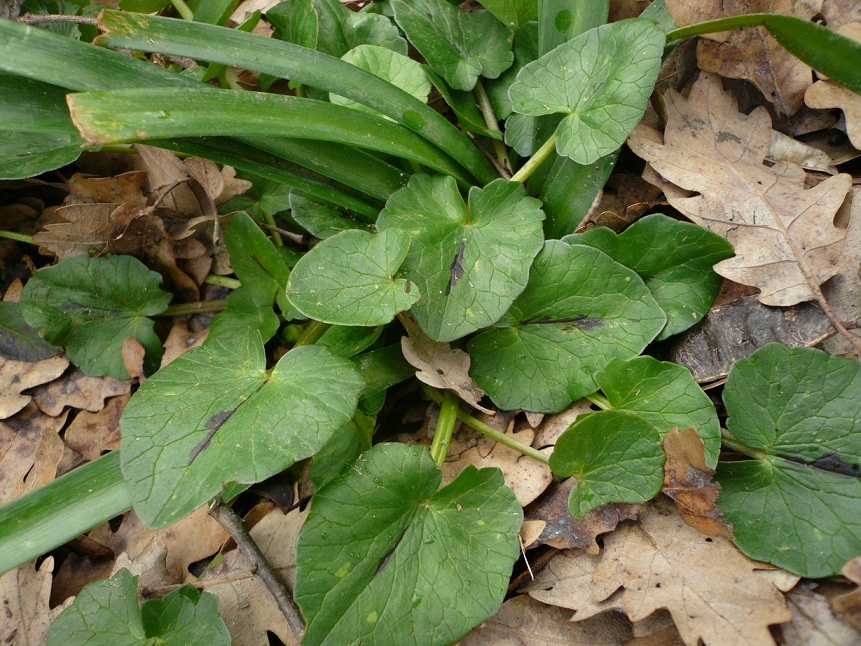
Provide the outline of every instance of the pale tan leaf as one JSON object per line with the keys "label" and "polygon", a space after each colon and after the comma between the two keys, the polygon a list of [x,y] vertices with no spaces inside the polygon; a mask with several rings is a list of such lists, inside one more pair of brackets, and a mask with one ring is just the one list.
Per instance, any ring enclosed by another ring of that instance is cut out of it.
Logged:
{"label": "pale tan leaf", "polygon": [[118,555],[111,573],[111,577],[122,569],[127,569],[132,575],[140,577],[138,584],[140,590],[144,591],[149,588],[160,588],[173,582],[165,567],[166,548],[158,543],[155,537],[151,537],[150,541],[135,558],[124,552]]}
{"label": "pale tan leaf", "polygon": [[52,253],[60,259],[76,255],[95,255],[103,252],[109,241],[122,234],[125,225],[110,216],[121,206],[117,203],[105,203],[93,204],[85,203],[60,207],[54,214],[61,220],[47,225],[33,237],[34,243],[39,245],[42,253]]}
{"label": "pale tan leaf", "polygon": [[587,399],[582,399],[574,402],[561,412],[545,416],[542,424],[536,430],[536,436],[533,443],[536,448],[542,448],[551,446],[555,446],[558,437],[568,429],[575,421],[578,415],[591,412],[591,404]]}
{"label": "pale tan leaf", "polygon": [[825,19],[826,24],[830,29],[839,30],[843,25],[854,22],[861,22],[861,4],[856,0],[824,0],[822,4],[822,13]]}
{"label": "pale tan leaf", "polygon": [[791,623],[780,626],[785,646],[838,646],[854,644],[861,644],[861,632],[849,623],[839,620],[833,613],[827,598],[815,591],[815,583],[804,581],[787,594],[788,607],[792,611],[793,617]]}
{"label": "pale tan leaf", "polygon": [[31,396],[23,394],[23,391],[55,380],[65,371],[69,364],[65,357],[57,356],[41,361],[33,362],[21,361],[0,357],[0,419],[8,418],[24,408],[32,400]]}
{"label": "pale tan leaf", "polygon": [[251,189],[253,185],[250,181],[236,177],[236,171],[232,166],[224,165],[221,171],[224,185],[222,192],[215,198],[216,204],[222,204],[227,202],[234,197],[241,195]]}
{"label": "pale tan leaf", "polygon": [[662,607],[669,610],[686,644],[694,646],[701,640],[707,644],[768,645],[775,643],[767,627],[791,620],[792,614],[786,607],[780,589],[757,571],[763,566],[747,558],[725,539],[706,537],[684,523],[670,502],[660,499],[634,524],[624,525],[605,538],[602,557],[576,553],[574,558],[556,557],[527,588],[531,596],[545,602],[576,610],[575,620],[593,616],[609,609],[621,609],[636,623]]}
{"label": "pale tan leaf", "polygon": [[121,353],[124,367],[132,379],[138,379],[142,384],[145,379],[143,368],[145,353],[145,348],[135,337],[129,336],[123,342]]}
{"label": "pale tan leaf", "polygon": [[88,460],[96,460],[103,452],[118,449],[120,440],[120,430],[119,419],[130,396],[126,395],[110,398],[103,409],[95,414],[88,411],[80,411],[66,429],[63,437],[67,446],[83,456]]}
{"label": "pale tan leaf", "polygon": [[0,503],[7,502],[55,479],[57,475],[58,467],[64,455],[64,445],[58,434],[65,423],[66,415],[51,417],[43,414],[32,404],[16,416],[0,423]]}
{"label": "pale tan leaf", "polygon": [[453,348],[447,343],[439,343],[429,338],[412,319],[409,314],[402,318],[410,336],[401,338],[401,346],[405,359],[417,370],[416,375],[419,380],[435,388],[451,390],[469,404],[485,413],[492,414],[490,410],[483,407],[477,402],[485,395],[469,374],[471,357],[462,350]]}
{"label": "pale tan leaf", "polygon": [[164,344],[165,351],[162,358],[161,365],[162,368],[181,355],[192,348],[200,346],[206,340],[208,333],[208,328],[202,331],[194,332],[189,330],[187,322],[183,320],[176,320]]}
{"label": "pale tan leaf", "polygon": [[[791,116],[801,107],[805,90],[813,80],[811,68],[787,51],[762,26],[704,35],[698,43],[697,58],[699,66],[703,71],[717,73],[724,77],[749,80],[758,88],[766,99],[772,102],[778,111]],[[666,6],[678,26],[741,14],[762,12],[788,14],[807,20],[813,17],[822,7],[822,0],[723,0],[719,2],[703,2],[699,0],[667,0]]]}
{"label": "pale tan leaf", "polygon": [[805,172],[798,166],[784,162],[769,167],[762,163],[770,147],[771,119],[763,107],[746,116],[737,111],[732,96],[721,88],[720,80],[712,75],[703,75],[694,85],[688,99],[672,91],[666,97],[669,119],[662,144],[657,143],[654,136],[637,128],[629,138],[629,145],[636,154],[647,160],[660,175],[684,190],[697,191],[699,195],[689,197],[667,196],[669,202],[693,221],[727,238],[735,247],[736,257],[718,263],[714,268],[718,273],[736,282],[757,287],[761,290],[760,301],[767,305],[786,306],[813,299],[818,286],[837,273],[836,261],[841,251],[845,231],[834,226],[833,220],[851,185],[851,177],[844,174],[829,178],[811,189],[804,189]]}
{"label": "pale tan leaf", "polygon": [[858,586],[856,589],[836,597],[832,601],[832,606],[839,617],[851,623],[859,630],[861,630],[861,555],[846,564],[842,569],[842,573],[845,577]]}
{"label": "pale tan leaf", "polygon": [[77,368],[62,378],[53,381],[45,386],[41,386],[34,391],[34,400],[41,410],[50,415],[59,415],[65,407],[82,409],[92,412],[97,412],[104,408],[106,398],[130,393],[130,382],[108,377],[92,377],[85,374]]}
{"label": "pale tan leaf", "polygon": [[275,509],[265,516],[248,532],[260,548],[270,565],[277,570],[291,591],[294,585],[296,561],[296,547],[299,533],[310,511],[310,506],[303,511],[296,509],[286,512],[280,509]]}
{"label": "pale tan leaf", "polygon": [[[454,480],[466,466],[472,465],[477,468],[496,467],[502,471],[506,486],[513,490],[521,506],[525,506],[537,498],[554,479],[550,467],[539,462],[482,435],[475,446],[460,453],[455,460],[447,461],[443,464],[443,486]],[[532,429],[527,428],[517,431],[497,428],[508,436],[526,445],[531,446],[535,433]],[[483,420],[493,427],[495,419]]]}
{"label": "pale tan leaf", "polygon": [[619,646],[626,643],[632,636],[630,623],[620,617],[611,615],[596,617],[580,622],[568,622],[569,613],[560,608],[540,603],[528,596],[522,595],[507,600],[495,615],[473,630],[460,640],[460,646],[555,646],[563,644],[575,646]]}
{"label": "pale tan leaf", "polygon": [[665,477],[662,491],[673,499],[683,520],[703,534],[710,536],[720,536],[733,541],[732,528],[723,518],[723,512],[715,504],[720,491],[720,484],[711,480],[715,472],[706,465],[704,443],[694,428],[682,430],[673,429],[664,437],[663,446],[667,458],[664,467]]}
{"label": "pale tan leaf", "polygon": [[47,557],[37,570],[34,562],[28,563],[6,573],[0,579],[0,643],[10,646],[42,646],[46,643],[48,631],[51,623],[64,608],[64,605],[51,609],[49,603],[54,562],[53,557]]}
{"label": "pale tan leaf", "polygon": [[143,193],[143,188],[146,182],[146,174],[141,171],[131,171],[111,177],[96,177],[80,173],[74,174],[67,182],[71,194],[79,199],[95,203],[113,203],[117,204],[132,203],[138,208],[146,207],[146,199]]}
{"label": "pale tan leaf", "polygon": [[833,162],[826,152],[815,147],[801,142],[775,130],[772,130],[772,140],[767,159],[775,162],[786,161],[800,166],[808,170],[813,170],[833,174],[837,173]]}

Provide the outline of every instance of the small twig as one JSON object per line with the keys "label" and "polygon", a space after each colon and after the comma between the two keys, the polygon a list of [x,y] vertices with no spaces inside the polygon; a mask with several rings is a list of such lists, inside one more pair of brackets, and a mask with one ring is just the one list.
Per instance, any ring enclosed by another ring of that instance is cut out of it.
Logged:
{"label": "small twig", "polygon": [[29,12],[18,18],[18,22],[30,25],[36,24],[55,23],[70,23],[94,26],[98,26],[97,18],[73,15],[64,15],[60,14],[54,15],[48,15],[34,14]]}
{"label": "small twig", "polygon": [[187,303],[182,303],[170,306],[157,316],[175,316],[214,312],[220,312],[224,310],[226,306],[226,301],[222,299]]}
{"label": "small twig", "polygon": [[[478,106],[484,118],[488,130],[496,132],[501,132],[498,126],[497,120],[492,108],[489,98],[480,80],[474,88],[474,93],[478,102]],[[511,165],[506,148],[501,141],[497,139],[493,139],[493,144],[499,164],[503,167],[504,171],[503,178],[508,179],[511,175]]]}
{"label": "small twig", "polygon": [[245,527],[243,519],[231,508],[223,503],[220,498],[216,498],[209,510],[209,514],[215,519],[237,544],[245,556],[250,559],[256,569],[256,573],[264,582],[270,591],[297,640],[301,640],[305,630],[304,623],[299,609],[286,586],[266,559],[259,547],[250,536]]}

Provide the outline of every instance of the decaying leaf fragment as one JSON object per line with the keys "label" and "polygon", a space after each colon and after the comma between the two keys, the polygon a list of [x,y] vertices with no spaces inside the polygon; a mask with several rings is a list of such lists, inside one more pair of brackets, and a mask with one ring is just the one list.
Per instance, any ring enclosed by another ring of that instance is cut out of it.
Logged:
{"label": "decaying leaf fragment", "polygon": [[798,166],[784,162],[769,167],[763,163],[771,144],[771,121],[766,109],[760,107],[747,116],[737,111],[732,95],[723,90],[718,77],[705,74],[694,85],[687,99],[671,90],[665,98],[669,117],[662,144],[659,134],[641,125],[629,137],[629,146],[664,178],[682,189],[699,193],[689,197],[674,191],[666,191],[669,203],[693,221],[723,236],[734,245],[736,256],[715,265],[715,272],[736,282],[757,287],[761,290],[760,301],[766,305],[787,306],[814,299],[817,287],[837,273],[837,263],[846,231],[834,226],[834,217],[851,185],[851,176],[844,174],[831,177],[811,189],[804,189],[805,172]]}
{"label": "decaying leaf fragment", "polygon": [[795,576],[776,584],[757,570],[768,567],[746,558],[726,539],[706,537],[684,523],[669,501],[659,500],[634,524],[626,524],[605,538],[602,557],[563,551],[527,586],[530,596],[541,601],[575,610],[574,620],[578,621],[612,609],[623,610],[632,621],[640,621],[662,607],[669,610],[685,643],[694,646],[701,640],[707,644],[762,645],[775,643],[767,626],[791,620],[792,614],[786,607],[780,590],[798,580]]}

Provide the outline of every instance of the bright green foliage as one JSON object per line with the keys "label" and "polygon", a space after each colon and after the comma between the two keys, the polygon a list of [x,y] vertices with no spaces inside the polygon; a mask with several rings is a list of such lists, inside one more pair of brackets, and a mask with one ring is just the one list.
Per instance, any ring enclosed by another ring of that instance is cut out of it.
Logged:
{"label": "bright green foliage", "polygon": [[844,563],[861,553],[861,365],[857,361],[828,355],[818,350],[767,344],[747,359],[733,364],[723,395],[728,415],[727,426],[733,440],[758,457],[749,460],[720,463],[717,474],[722,488],[718,502],[732,526],[738,546],[752,558],[769,562],[806,577],[823,577],[839,573]]}
{"label": "bright green foliage", "polygon": [[426,75],[454,113],[462,128],[466,131],[499,140],[503,139],[502,133],[498,130],[489,129],[476,103],[475,93],[469,91],[457,90],[451,88],[442,77],[437,74],[428,66],[424,64],[423,69]]}
{"label": "bright green foliage", "polygon": [[484,7],[501,22],[510,28],[514,30],[530,21],[535,21],[537,18],[537,0],[480,0],[480,4]]}
{"label": "bright green foliage", "polygon": [[443,0],[391,0],[396,20],[414,46],[425,58],[430,66],[447,81],[453,89],[472,90],[480,76],[495,78],[513,64],[512,32],[488,12],[464,12]]}
{"label": "bright green foliage", "polygon": [[591,510],[610,502],[641,503],[648,501],[660,492],[664,478],[663,466],[665,459],[658,430],[641,416],[621,411],[602,411],[579,416],[574,424],[559,437],[549,461],[554,474],[565,477],[574,476],[578,482],[569,495],[569,509],[574,518],[580,518]]}
{"label": "bright green foliage", "polygon": [[[420,64],[404,55],[383,47],[372,45],[361,45],[352,49],[342,56],[343,60],[384,79],[419,99],[426,102],[431,85]],[[331,102],[374,113],[377,112],[359,103],[332,93],[330,97]]]}
{"label": "bright green foliage", "polygon": [[311,319],[341,325],[377,326],[390,322],[398,312],[409,309],[420,297],[419,289],[408,280],[392,277],[401,265],[409,250],[409,239],[398,230],[388,230],[375,234],[357,230],[347,230],[325,240],[308,252],[295,266],[287,286],[287,297],[296,309]]}
{"label": "bright green foliage", "polygon": [[339,58],[348,51],[360,45],[368,44],[384,47],[402,54],[407,54],[407,45],[390,19],[381,15],[369,13],[358,13],[351,11],[338,0],[312,0],[318,17],[318,27],[317,50]]}
{"label": "bright green foliage", "polygon": [[597,227],[580,234],[566,236],[563,240],[572,244],[586,244],[601,250],[618,262],[636,271],[645,282],[655,299],[667,315],[668,321],[657,340],[662,340],[687,329],[702,319],[714,301],[723,280],[712,269],[714,264],[733,255],[732,246],[724,238],[693,224],[676,220],[660,214],[653,214],[639,220],[618,235],[606,227]]}
{"label": "bright green foliage", "polygon": [[283,356],[272,371],[266,371],[264,349],[258,332],[248,331],[227,341],[216,340],[181,356],[144,383],[125,409],[121,420],[122,440],[120,451],[123,471],[131,491],[136,512],[151,527],[162,527],[178,520],[220,492],[226,482],[256,483],[319,451],[334,432],[352,418],[363,382],[351,362],[317,346],[296,347]]}
{"label": "bright green foliage", "polygon": [[403,276],[417,284],[423,297],[412,310],[423,330],[436,341],[451,341],[493,323],[499,319],[526,285],[530,262],[540,250],[542,240],[541,223],[544,216],[537,200],[526,196],[522,185],[498,179],[483,188],[472,187],[469,192],[468,203],[464,203],[452,178],[414,175],[406,187],[392,196],[376,222],[379,230],[397,229],[412,237],[410,248],[403,266]]}
{"label": "bright green foliage", "polygon": [[470,341],[468,348],[473,360],[471,375],[499,407],[509,410],[521,408],[530,411],[553,412],[560,410],[576,399],[598,390],[592,375],[614,358],[630,358],[639,354],[664,326],[666,317],[641,280],[634,272],[591,247],[549,240],[533,264],[527,287],[495,327],[481,333]]}
{"label": "bright green foliage", "polygon": [[24,361],[39,361],[57,355],[61,349],[48,343],[24,320],[17,303],[7,302],[0,302],[0,357],[4,357]]}
{"label": "bright green foliage", "polygon": [[[28,133],[0,131],[0,179],[6,180],[28,178],[63,166],[76,160],[81,154],[81,138],[77,135],[58,133]],[[21,151],[27,151],[23,157]]]}
{"label": "bright green foliage", "polygon": [[205,644],[215,646],[228,646],[231,642],[229,633],[219,614],[217,597],[187,585],[173,591],[162,599],[148,600],[139,608],[137,596],[138,577],[121,568],[111,579],[96,582],[86,586],[75,599],[71,606],[65,609],[51,625],[47,642],[48,646],[139,646],[143,645],[182,646],[188,644]]}
{"label": "bright green foliage", "polygon": [[522,69],[509,91],[515,112],[535,116],[557,113],[567,114],[557,129],[556,149],[559,155],[568,157],[581,164],[589,164],[618,149],[642,117],[659,72],[665,38],[663,32],[650,20],[631,19],[595,28],[563,44]]}
{"label": "bright green foliage", "polygon": [[325,239],[345,230],[354,229],[368,230],[366,226],[360,222],[346,217],[331,205],[318,202],[299,195],[294,192],[290,196],[291,215],[294,221],[316,238]]}
{"label": "bright green foliage", "polygon": [[146,350],[145,367],[151,370],[158,365],[162,351],[160,342],[153,330],[153,321],[147,317],[157,315],[167,308],[171,295],[158,289],[162,276],[149,270],[138,260],[130,256],[108,256],[100,257],[76,256],[67,258],[54,266],[40,269],[26,284],[19,304],[25,320],[50,343],[64,346],[71,361],[91,376],[110,376],[121,379],[130,378],[122,362],[122,344],[128,336],[134,337]]}
{"label": "bright green foliage", "polygon": [[466,468],[450,485],[437,492],[442,476],[425,448],[400,444],[379,444],[362,455],[348,471],[331,481],[316,494],[312,510],[299,537],[295,597],[308,622],[303,643],[423,644],[447,644],[455,641],[475,625],[492,615],[502,602],[519,548],[516,534],[522,522],[522,510],[498,469]]}
{"label": "bright green foliage", "polygon": [[273,37],[311,49],[317,49],[318,29],[319,29],[317,14],[312,0],[287,0],[276,5],[265,12],[266,19],[272,26],[274,30]]}
{"label": "bright green foliage", "polygon": [[682,430],[688,428],[696,429],[705,446],[706,464],[712,468],[717,464],[720,448],[720,429],[716,411],[710,399],[697,384],[688,370],[682,366],[668,362],[662,362],[646,355],[627,360],[614,359],[594,375],[595,382],[604,393],[611,409],[635,413],[655,426],[662,439],[673,427]]}

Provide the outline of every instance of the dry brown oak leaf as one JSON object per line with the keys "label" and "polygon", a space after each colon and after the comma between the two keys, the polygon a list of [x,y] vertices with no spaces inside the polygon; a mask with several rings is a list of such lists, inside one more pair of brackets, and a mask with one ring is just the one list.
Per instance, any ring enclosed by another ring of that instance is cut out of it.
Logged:
{"label": "dry brown oak leaf", "polygon": [[715,265],[715,272],[738,283],[760,288],[760,302],[774,306],[789,306],[816,298],[820,285],[838,272],[836,261],[841,252],[846,231],[834,226],[834,217],[851,186],[851,176],[844,174],[830,177],[813,188],[804,189],[805,171],[796,165],[782,161],[770,167],[763,163],[771,143],[771,121],[767,111],[761,107],[746,115],[739,112],[731,95],[722,89],[718,76],[703,74],[693,86],[688,99],[671,90],[665,97],[668,113],[668,123],[661,142],[660,133],[639,125],[627,140],[631,149],[650,164],[663,178],[680,188],[699,193],[688,198],[676,190],[667,191],[668,202],[694,222],[724,237],[733,244],[736,256]]}
{"label": "dry brown oak leaf", "polygon": [[[700,69],[726,77],[751,81],[780,113],[792,115],[801,107],[805,90],[813,81],[811,68],[787,51],[762,26],[704,35],[699,41],[697,47],[697,59]],[[666,0],[666,7],[679,27],[709,20],[750,13],[772,13],[789,14],[808,21],[822,9],[823,0],[723,0],[719,2],[704,2],[700,0]]]}
{"label": "dry brown oak leaf", "polygon": [[[662,607],[669,610],[685,643],[694,646],[701,640],[708,646],[720,646],[726,644],[754,646],[774,644],[768,626],[789,621],[793,618],[774,582],[757,570],[766,566],[750,560],[725,539],[706,537],[684,523],[670,502],[661,498],[634,524],[627,524],[605,537],[602,557],[583,554],[570,558],[558,555],[528,587],[530,596],[544,602],[576,610],[575,622],[609,610],[622,610],[633,621],[640,621]],[[780,588],[792,587],[797,577],[780,582]]]}

